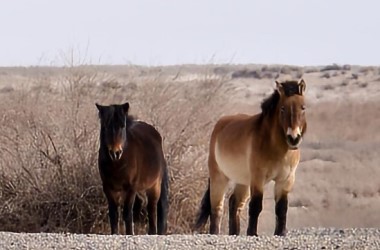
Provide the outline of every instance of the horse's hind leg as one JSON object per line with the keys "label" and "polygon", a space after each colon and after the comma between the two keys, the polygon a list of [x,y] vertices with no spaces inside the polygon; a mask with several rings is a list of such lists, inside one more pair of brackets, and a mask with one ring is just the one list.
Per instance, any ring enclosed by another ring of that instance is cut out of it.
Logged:
{"label": "horse's hind leg", "polygon": [[126,192],[124,201],[123,214],[123,218],[125,225],[125,234],[128,235],[132,235],[134,234],[133,227],[133,207],[136,195],[136,192],[130,189],[127,189]]}
{"label": "horse's hind leg", "polygon": [[232,235],[239,235],[240,233],[240,214],[242,209],[243,209],[246,202],[249,197],[249,187],[244,185],[238,184],[235,187],[235,188],[233,193],[229,199],[229,234]]}
{"label": "horse's hind leg", "polygon": [[166,234],[167,228],[167,220],[169,201],[169,182],[168,169],[165,167],[161,183],[160,197],[157,204],[157,234],[162,235]]}
{"label": "horse's hind leg", "polygon": [[153,234],[157,234],[157,205],[159,200],[160,194],[160,184],[162,184],[158,181],[156,185],[154,185],[151,189],[147,190],[148,204],[147,203],[148,217],[148,234],[152,235]]}
{"label": "horse's hind leg", "polygon": [[210,199],[211,205],[210,228],[210,234],[219,234],[220,230],[221,220],[223,213],[223,209],[224,197],[226,189],[228,184],[228,180],[225,176],[224,174],[219,171],[216,171],[212,173],[210,171]]}

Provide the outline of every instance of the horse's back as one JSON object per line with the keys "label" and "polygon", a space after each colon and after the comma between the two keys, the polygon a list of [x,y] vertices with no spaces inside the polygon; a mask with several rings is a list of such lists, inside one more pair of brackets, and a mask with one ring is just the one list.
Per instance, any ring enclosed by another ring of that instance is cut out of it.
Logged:
{"label": "horse's back", "polygon": [[145,122],[141,121],[134,121],[134,122],[129,129],[129,130],[135,139],[136,138],[144,142],[148,142],[155,143],[162,145],[162,138],[159,132],[151,125]]}
{"label": "horse's back", "polygon": [[163,168],[162,164],[166,165],[164,157],[162,143],[162,138],[159,132],[151,125],[145,122],[141,121],[135,121],[129,129],[129,133],[131,136],[131,143],[135,149],[136,157],[143,157],[145,165],[159,165]]}

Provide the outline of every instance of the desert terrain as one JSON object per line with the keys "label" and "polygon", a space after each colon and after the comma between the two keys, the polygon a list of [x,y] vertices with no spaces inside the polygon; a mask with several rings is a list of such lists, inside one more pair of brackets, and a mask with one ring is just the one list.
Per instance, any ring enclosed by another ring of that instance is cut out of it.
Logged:
{"label": "desert terrain", "polygon": [[[278,65],[189,65],[160,67],[120,66],[70,66],[63,67],[28,67],[0,68],[0,231],[23,232],[56,232],[109,234],[107,207],[102,191],[97,168],[97,154],[99,127],[95,102],[105,104],[130,102],[131,113],[139,119],[152,123],[164,136],[164,148],[170,171],[170,201],[169,234],[193,234],[191,229],[207,182],[207,155],[209,135],[216,120],[223,114],[243,113],[254,114],[260,111],[260,102],[273,92],[276,80],[304,78],[307,84],[306,91],[308,131],[301,146],[301,161],[298,167],[295,186],[289,198],[288,229],[293,230],[309,227],[359,228],[380,227],[380,171],[379,164],[380,132],[380,68],[349,65],[333,65],[310,67]],[[259,235],[272,235],[275,223],[273,193],[273,183],[266,186],[264,197],[264,207],[259,219]],[[223,232],[227,233],[227,216],[223,222]],[[138,233],[143,234],[145,230],[142,225],[137,225]],[[242,222],[242,233],[246,230],[245,215]]]}

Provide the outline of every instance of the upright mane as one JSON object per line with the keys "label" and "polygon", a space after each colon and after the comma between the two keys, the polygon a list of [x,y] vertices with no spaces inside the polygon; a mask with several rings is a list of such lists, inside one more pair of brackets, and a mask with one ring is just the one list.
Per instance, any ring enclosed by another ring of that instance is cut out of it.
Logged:
{"label": "upright mane", "polygon": [[[122,121],[123,119],[123,114],[124,112],[122,108],[118,105],[110,105],[109,107],[108,105],[108,110],[104,113],[103,114],[103,119],[104,119],[106,124],[109,124],[111,120],[116,118],[116,120]],[[134,122],[135,118],[134,116],[128,114],[125,119],[126,119],[126,124],[125,124],[127,128]],[[99,118],[101,118],[100,114],[99,113]]]}
{"label": "upright mane", "polygon": [[[267,117],[271,117],[275,112],[280,99],[280,95],[277,89],[272,93],[272,94],[261,103],[261,110],[262,108],[261,118]],[[287,97],[291,96],[296,95],[296,94],[301,95],[298,83],[297,81],[286,81],[281,83],[282,89],[283,87],[284,92]]]}

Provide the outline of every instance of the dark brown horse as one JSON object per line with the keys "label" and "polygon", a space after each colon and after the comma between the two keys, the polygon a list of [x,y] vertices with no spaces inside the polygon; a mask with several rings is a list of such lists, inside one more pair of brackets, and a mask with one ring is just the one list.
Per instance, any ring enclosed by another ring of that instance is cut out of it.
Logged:
{"label": "dark brown horse", "polygon": [[168,198],[168,171],[162,148],[162,139],[159,133],[154,127],[144,122],[135,120],[128,114],[129,106],[128,102],[121,105],[116,105],[104,106],[96,104],[99,114],[101,127],[100,136],[99,161],[98,160],[100,174],[103,185],[103,190],[107,199],[109,208],[109,216],[112,234],[118,234],[119,211],[119,207],[123,205],[123,219],[125,223],[125,230],[126,234],[133,235],[133,208],[137,192],[145,192],[148,200],[147,208],[149,225],[148,234],[165,234],[167,226]]}
{"label": "dark brown horse", "polygon": [[210,216],[210,233],[215,234],[219,233],[225,193],[229,182],[235,184],[234,191],[229,200],[229,234],[236,235],[240,234],[240,214],[250,196],[247,235],[257,235],[257,228],[258,218],[262,208],[263,193],[264,185],[271,180],[275,180],[275,202],[276,226],[275,235],[286,235],[286,220],[288,204],[288,194],[292,189],[295,179],[295,172],[300,159],[300,153],[299,146],[307,127],[305,113],[304,93],[306,86],[304,80],[277,83],[277,88],[272,95],[263,102],[261,106],[262,112],[252,116],[242,114],[222,117],[215,126],[211,136],[208,164],[209,170],[209,179],[208,188],[203,198],[199,215],[195,227],[196,229],[204,225]]}

